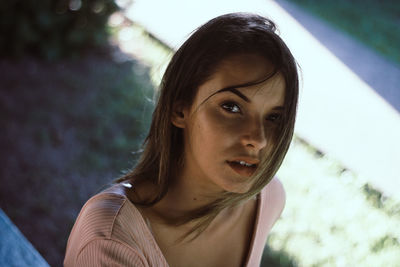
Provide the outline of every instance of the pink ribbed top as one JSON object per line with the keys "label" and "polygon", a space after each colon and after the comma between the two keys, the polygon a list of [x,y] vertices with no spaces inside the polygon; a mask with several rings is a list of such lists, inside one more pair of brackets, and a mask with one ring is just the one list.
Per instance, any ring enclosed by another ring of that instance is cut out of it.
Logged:
{"label": "pink ribbed top", "polygon": [[[89,199],[83,207],[77,219],[69,237],[64,262],[64,266],[68,267],[73,266],[135,266],[162,267],[168,265],[150,230],[140,212],[127,198],[121,185],[115,185]],[[275,178],[263,189],[258,197],[255,225],[245,266],[252,267],[259,266],[268,233],[281,214],[285,201],[285,194],[282,184]]]}

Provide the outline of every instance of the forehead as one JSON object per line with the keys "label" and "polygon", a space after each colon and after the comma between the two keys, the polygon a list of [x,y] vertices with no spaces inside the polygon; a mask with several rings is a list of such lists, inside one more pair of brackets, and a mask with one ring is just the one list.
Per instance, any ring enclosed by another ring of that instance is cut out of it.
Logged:
{"label": "forehead", "polygon": [[269,99],[279,105],[283,105],[285,88],[285,83],[282,74],[278,73],[264,81],[262,81],[274,71],[274,67],[264,58],[256,54],[242,54],[238,55],[232,56],[221,62],[209,80],[199,87],[195,102],[200,102],[223,88],[250,83],[257,83],[254,85],[243,87],[238,87],[238,90],[245,94],[247,97],[254,98],[261,100]]}
{"label": "forehead", "polygon": [[273,71],[274,66],[268,61],[263,57],[256,54],[241,54],[229,57],[221,62],[214,73],[212,77],[218,79],[222,82],[226,83],[239,84],[244,82],[250,82],[254,81],[261,80]]}

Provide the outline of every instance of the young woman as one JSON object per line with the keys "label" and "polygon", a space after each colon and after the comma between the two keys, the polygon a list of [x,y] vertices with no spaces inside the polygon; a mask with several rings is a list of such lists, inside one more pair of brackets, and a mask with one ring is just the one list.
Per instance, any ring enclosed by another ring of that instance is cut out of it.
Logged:
{"label": "young woman", "polygon": [[90,199],[83,207],[69,237],[64,265],[71,266],[259,266],[268,233],[284,208],[285,194],[282,185],[274,176],[288,149],[293,133],[298,95],[298,78],[295,60],[282,40],[276,35],[274,23],[261,16],[245,13],[232,13],[215,18],[199,28],[180,48],[173,57],[162,80],[158,102],[154,112],[150,131],[144,145],[144,150],[138,163],[132,171],[117,181],[113,186]]}

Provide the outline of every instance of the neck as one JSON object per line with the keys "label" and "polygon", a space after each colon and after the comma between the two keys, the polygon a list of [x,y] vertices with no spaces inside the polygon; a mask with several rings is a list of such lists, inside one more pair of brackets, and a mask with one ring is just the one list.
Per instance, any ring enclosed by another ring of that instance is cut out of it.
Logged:
{"label": "neck", "polygon": [[[183,171],[179,176],[174,179],[169,186],[167,194],[158,202],[153,206],[146,208],[147,216],[152,217],[153,220],[168,222],[174,221],[174,219],[181,217],[191,211],[211,203],[217,199],[222,191],[219,187],[201,182],[205,180],[199,177],[189,176]],[[155,192],[154,190],[154,186],[144,186],[140,188],[143,196],[147,193]]]}

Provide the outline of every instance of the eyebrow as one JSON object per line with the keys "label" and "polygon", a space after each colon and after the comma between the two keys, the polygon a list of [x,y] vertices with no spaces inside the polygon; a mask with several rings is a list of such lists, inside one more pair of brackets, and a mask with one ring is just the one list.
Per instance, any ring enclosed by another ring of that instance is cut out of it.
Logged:
{"label": "eyebrow", "polygon": [[[243,99],[245,101],[249,103],[251,102],[251,100],[234,87],[232,86],[233,87],[229,87],[223,88],[215,92],[205,99],[202,102],[199,106],[200,106],[213,96],[219,93],[224,92],[231,92]],[[281,111],[285,109],[284,106],[277,106],[272,109],[272,110]]]}
{"label": "eyebrow", "polygon": [[[228,91],[233,93],[241,98],[245,101],[249,103],[251,103],[251,100],[246,96],[234,87],[228,87],[219,90],[211,95],[210,97],[218,93],[225,92],[227,92]],[[284,110],[284,106],[277,106],[272,109],[273,110],[280,111]]]}
{"label": "eyebrow", "polygon": [[254,85],[262,83],[269,79],[277,73],[277,71],[275,68],[274,71],[269,74],[264,78],[262,80],[256,81],[251,81],[243,84],[232,86],[226,87],[219,90],[212,94],[202,101],[202,102],[199,106],[206,102],[209,99],[216,94],[227,91],[231,92],[235,94],[247,102],[251,102],[250,99],[243,94],[239,91],[238,92],[237,88],[240,88]]}
{"label": "eyebrow", "polygon": [[277,106],[275,107],[271,110],[275,110],[279,111],[284,110],[284,107],[282,106]]}
{"label": "eyebrow", "polygon": [[250,99],[240,92],[240,91],[233,87],[226,87],[228,88],[224,88],[219,90],[212,95],[214,95],[218,93],[225,92],[227,92],[228,91],[233,93],[241,98],[245,101],[250,103],[251,101]]}

